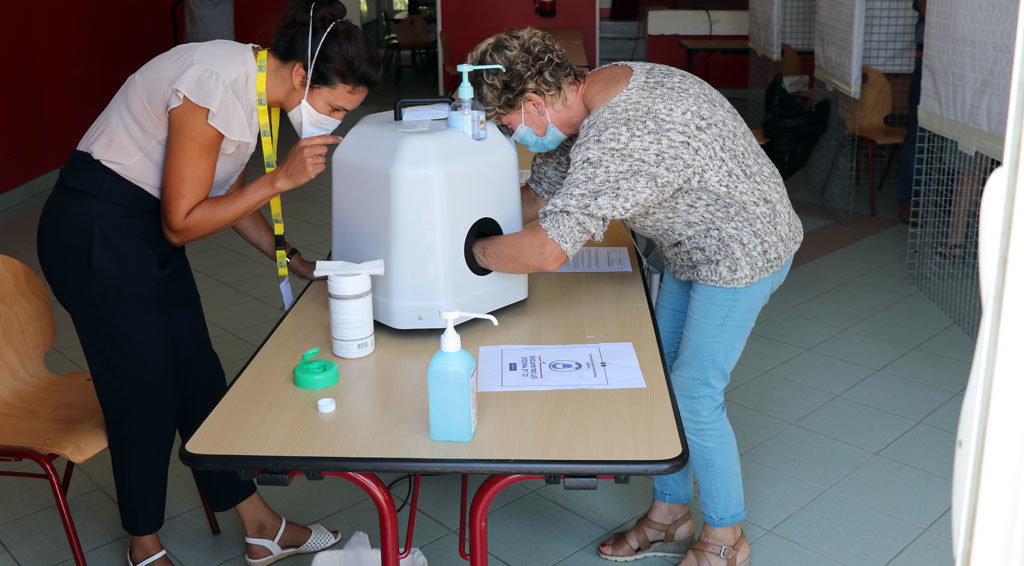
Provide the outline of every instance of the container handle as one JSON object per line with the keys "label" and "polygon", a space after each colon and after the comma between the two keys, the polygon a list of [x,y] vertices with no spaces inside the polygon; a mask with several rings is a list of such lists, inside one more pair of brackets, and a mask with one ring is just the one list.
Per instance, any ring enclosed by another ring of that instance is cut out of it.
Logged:
{"label": "container handle", "polygon": [[403,107],[408,106],[439,103],[446,103],[450,104],[455,101],[452,97],[448,96],[443,97],[421,98],[405,98],[397,100],[394,105],[394,121],[402,121]]}

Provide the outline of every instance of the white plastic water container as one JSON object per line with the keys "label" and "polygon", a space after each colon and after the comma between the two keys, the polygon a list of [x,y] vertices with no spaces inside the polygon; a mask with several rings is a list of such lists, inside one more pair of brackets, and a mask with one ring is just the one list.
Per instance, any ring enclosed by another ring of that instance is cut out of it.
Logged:
{"label": "white plastic water container", "polygon": [[522,229],[518,158],[513,144],[488,122],[488,137],[479,141],[447,126],[446,120],[395,121],[392,111],[365,116],[344,138],[332,157],[332,257],[358,262],[382,257],[388,269],[373,285],[373,311],[375,320],[397,329],[444,328],[436,313],[445,305],[456,304],[465,311],[487,313],[527,298],[527,275],[472,272],[466,260],[467,244],[474,236],[516,232]]}

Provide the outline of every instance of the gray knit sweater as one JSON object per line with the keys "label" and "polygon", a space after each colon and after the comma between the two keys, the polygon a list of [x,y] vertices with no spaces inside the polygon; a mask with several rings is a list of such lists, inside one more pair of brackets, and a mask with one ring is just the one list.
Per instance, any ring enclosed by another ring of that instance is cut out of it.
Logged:
{"label": "gray knit sweater", "polygon": [[668,270],[679,279],[726,287],[748,286],[778,270],[794,253],[803,239],[802,226],[791,205],[781,177],[733,106],[707,83],[683,71],[663,65],[628,62],[633,71],[629,84],[611,100],[593,111],[582,124],[580,132],[554,150],[535,156],[529,184],[548,204],[539,211],[540,224],[570,258],[589,240],[601,241],[610,220],[622,220],[632,230],[654,241],[663,253]]}

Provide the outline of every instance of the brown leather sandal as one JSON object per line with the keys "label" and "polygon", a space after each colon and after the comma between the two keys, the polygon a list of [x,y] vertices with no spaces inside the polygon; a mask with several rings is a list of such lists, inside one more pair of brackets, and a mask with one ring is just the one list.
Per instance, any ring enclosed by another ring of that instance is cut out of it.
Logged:
{"label": "brown leather sandal", "polygon": [[[691,515],[688,510],[684,515],[672,523],[667,525],[650,519],[645,516],[640,518],[633,527],[626,531],[614,534],[610,542],[601,545],[600,547],[611,546],[611,554],[601,553],[601,548],[597,548],[597,554],[604,559],[619,562],[626,562],[653,556],[659,556],[681,558],[694,540],[694,535],[676,541],[673,536],[684,524],[692,519]],[[663,539],[658,541],[649,541],[644,527],[663,533]],[[639,544],[638,549],[631,546],[626,538],[627,532],[632,532]]]}
{"label": "brown leather sandal", "polygon": [[726,566],[749,566],[751,562],[749,555],[744,562],[737,564],[738,550],[746,540],[745,535],[742,531],[739,537],[731,546],[727,545],[716,545],[700,540],[693,542],[689,549],[695,552],[695,558],[697,558],[700,566],[715,566],[705,556],[697,555],[698,552],[713,556],[717,556],[726,559]]}

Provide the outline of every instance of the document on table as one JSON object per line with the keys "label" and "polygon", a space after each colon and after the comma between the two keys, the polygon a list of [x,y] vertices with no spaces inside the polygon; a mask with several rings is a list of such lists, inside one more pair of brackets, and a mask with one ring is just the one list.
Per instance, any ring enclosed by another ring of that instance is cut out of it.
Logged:
{"label": "document on table", "polygon": [[558,270],[558,272],[628,272],[632,271],[628,252],[626,247],[601,247],[593,246],[583,248]]}
{"label": "document on table", "polygon": [[535,390],[646,388],[632,342],[566,345],[513,345],[487,346],[479,348],[478,381],[478,391],[512,391]]}

